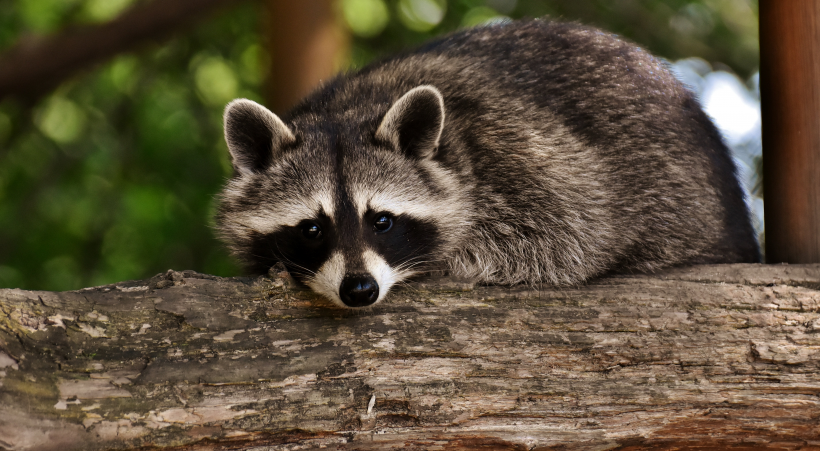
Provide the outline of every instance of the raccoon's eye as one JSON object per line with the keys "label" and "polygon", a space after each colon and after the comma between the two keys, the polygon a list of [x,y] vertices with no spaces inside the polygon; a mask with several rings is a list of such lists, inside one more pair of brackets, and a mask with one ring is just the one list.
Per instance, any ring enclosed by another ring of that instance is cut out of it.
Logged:
{"label": "raccoon's eye", "polygon": [[315,224],[309,223],[302,226],[302,233],[304,237],[313,240],[318,239],[322,237],[322,232],[320,227]]}
{"label": "raccoon's eye", "polygon": [[388,231],[392,228],[393,222],[391,216],[387,214],[378,214],[374,223],[374,228],[377,233],[383,233]]}

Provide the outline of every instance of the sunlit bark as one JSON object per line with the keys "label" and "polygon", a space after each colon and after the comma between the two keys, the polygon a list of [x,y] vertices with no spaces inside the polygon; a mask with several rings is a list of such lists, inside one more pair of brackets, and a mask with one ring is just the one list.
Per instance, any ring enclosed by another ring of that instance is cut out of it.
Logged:
{"label": "sunlit bark", "polygon": [[419,282],[398,290],[371,310],[352,312],[335,309],[282,278],[225,279],[188,272],[172,272],[147,280],[63,293],[0,290],[0,448],[19,450],[91,450],[183,446],[175,449],[349,449],[631,449],[811,449],[820,442],[820,265],[775,266],[728,265],[688,268],[654,276],[626,276],[604,279],[583,288],[558,290],[474,286],[450,280]]}

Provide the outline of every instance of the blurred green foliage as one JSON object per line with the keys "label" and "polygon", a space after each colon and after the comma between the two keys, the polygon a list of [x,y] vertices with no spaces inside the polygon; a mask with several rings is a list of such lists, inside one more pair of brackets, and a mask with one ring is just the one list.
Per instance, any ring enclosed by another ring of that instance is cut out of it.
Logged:
{"label": "blurred green foliage", "polygon": [[[0,287],[63,290],[146,277],[169,268],[190,269],[221,275],[236,275],[240,271],[215,238],[211,227],[215,196],[231,169],[222,134],[221,112],[225,103],[238,96],[259,100],[269,61],[262,46],[259,3],[244,3],[158,46],[123,55],[75,77],[32,106],[8,100],[0,104]],[[504,18],[549,16],[591,24],[622,34],[670,60],[694,55],[730,66],[744,78],[758,66],[756,0],[339,0],[340,17],[355,36],[349,65],[356,68],[378,56],[410,46],[445,32]],[[17,0],[0,2],[0,52],[26,36],[57,32],[66,25],[107,21],[129,6],[134,0]]]}

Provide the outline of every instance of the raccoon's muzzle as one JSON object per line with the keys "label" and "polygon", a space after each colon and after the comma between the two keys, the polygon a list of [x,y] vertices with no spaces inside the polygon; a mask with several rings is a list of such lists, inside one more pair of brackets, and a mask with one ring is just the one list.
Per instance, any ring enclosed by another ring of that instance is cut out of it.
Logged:
{"label": "raccoon's muzzle", "polygon": [[363,276],[346,276],[341,283],[339,291],[340,297],[343,303],[350,307],[365,307],[373,304],[379,299],[379,286],[375,279],[369,275]]}

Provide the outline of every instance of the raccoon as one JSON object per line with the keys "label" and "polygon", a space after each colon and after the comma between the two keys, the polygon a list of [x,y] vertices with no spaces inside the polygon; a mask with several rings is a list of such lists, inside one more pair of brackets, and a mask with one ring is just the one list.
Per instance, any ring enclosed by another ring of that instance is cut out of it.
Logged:
{"label": "raccoon", "polygon": [[263,273],[280,261],[295,278],[342,307],[365,307],[382,300],[394,284],[420,273],[439,269],[486,284],[544,284],[569,287],[612,272],[649,272],[673,265],[760,261],[759,250],[733,160],[720,135],[695,98],[656,57],[614,35],[582,25],[539,20],[485,26],[456,33],[351,73],[339,75],[307,97],[282,119],[255,102],[239,98],[226,107],[223,126],[235,173],[221,194],[216,221],[222,238],[252,273]]}

